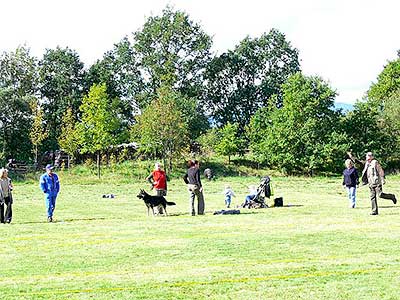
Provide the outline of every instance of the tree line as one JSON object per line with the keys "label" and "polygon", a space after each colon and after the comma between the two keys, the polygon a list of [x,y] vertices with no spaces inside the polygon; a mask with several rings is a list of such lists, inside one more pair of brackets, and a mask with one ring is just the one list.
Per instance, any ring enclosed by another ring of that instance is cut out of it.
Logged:
{"label": "tree line", "polygon": [[400,164],[399,116],[400,104],[400,58],[388,62],[362,100],[357,101],[352,112],[334,110],[336,91],[319,76],[306,76],[302,74],[298,50],[292,46],[283,33],[274,29],[255,38],[246,37],[232,49],[218,55],[211,52],[212,38],[184,12],[166,7],[160,15],[149,17],[140,29],[117,43],[91,66],[85,66],[77,52],[69,48],[46,49],[42,58],[32,57],[28,46],[20,46],[15,51],[5,52],[0,56],[0,160],[14,158],[35,163],[43,151],[61,149],[73,156],[84,153],[97,154],[98,159],[113,146],[132,141],[139,143],[138,153],[151,157],[165,159],[172,168],[173,160],[193,152],[207,156],[217,153],[229,157],[239,154],[266,166],[290,173],[312,174],[316,172],[333,172],[341,169],[345,153],[350,150],[357,156],[362,156],[367,151],[373,151],[392,168],[398,168]]}

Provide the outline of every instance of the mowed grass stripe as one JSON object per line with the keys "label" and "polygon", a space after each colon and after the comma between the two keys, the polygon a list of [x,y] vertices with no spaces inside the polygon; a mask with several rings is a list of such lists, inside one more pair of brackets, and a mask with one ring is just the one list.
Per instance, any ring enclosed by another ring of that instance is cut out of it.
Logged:
{"label": "mowed grass stripe", "polygon": [[[178,287],[202,285],[212,285],[224,283],[237,283],[258,282],[274,280],[283,280],[299,278],[309,278],[324,277],[337,276],[360,275],[384,272],[399,273],[399,269],[389,270],[385,268],[373,268],[369,269],[361,269],[345,271],[318,272],[282,275],[272,275],[260,277],[250,277],[234,278],[218,279],[206,281],[193,281],[171,282],[162,282],[157,285],[168,287]],[[29,296],[40,295],[63,294],[88,293],[123,291],[131,291],[140,290],[140,287],[136,287],[120,287],[100,288],[86,289],[64,290],[60,290],[54,289],[50,291],[26,292],[21,292],[9,295],[11,296]]]}

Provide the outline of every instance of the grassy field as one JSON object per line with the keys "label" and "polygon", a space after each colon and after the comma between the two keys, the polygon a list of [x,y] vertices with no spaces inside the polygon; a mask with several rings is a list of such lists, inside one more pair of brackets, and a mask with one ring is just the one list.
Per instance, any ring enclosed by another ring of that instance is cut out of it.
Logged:
{"label": "grassy field", "polygon": [[[175,179],[170,182],[168,200],[177,202],[176,206],[169,207],[170,217],[147,217],[145,205],[135,197],[140,187],[149,188],[143,180],[119,180],[118,176],[106,176],[101,179],[87,178],[60,173],[62,191],[58,199],[54,223],[47,223],[43,197],[35,180],[15,184],[14,220],[12,224],[0,224],[1,249],[0,254],[0,299],[293,299],[400,299],[400,254],[399,250],[400,230],[400,206],[386,200],[380,200],[380,216],[369,216],[370,206],[367,187],[359,188],[357,208],[349,209],[345,193],[341,186],[341,178],[273,178],[275,196],[283,196],[285,207],[256,210],[241,210],[241,215],[213,215],[214,210],[224,209],[223,188],[226,183],[230,183],[238,196],[233,200],[235,205],[242,203],[249,184],[258,184],[257,177],[228,177],[205,183],[206,216],[188,216],[188,196],[182,181]],[[385,191],[400,194],[400,176],[388,177]],[[116,199],[105,199],[100,196],[110,193],[116,194]]]}

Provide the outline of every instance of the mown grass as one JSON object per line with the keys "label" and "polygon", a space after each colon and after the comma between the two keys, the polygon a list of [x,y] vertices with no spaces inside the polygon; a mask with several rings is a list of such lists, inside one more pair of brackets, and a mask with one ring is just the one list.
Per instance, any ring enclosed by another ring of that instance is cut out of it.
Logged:
{"label": "mown grass", "polygon": [[[275,196],[283,196],[285,207],[257,210],[241,210],[241,215],[213,215],[213,211],[223,209],[224,201],[221,191],[228,182],[236,192],[235,205],[242,203],[249,184],[258,184],[258,177],[220,177],[214,181],[205,181],[206,216],[188,216],[188,195],[181,179],[170,180],[168,199],[178,204],[168,207],[170,217],[147,217],[145,205],[135,197],[140,187],[148,189],[146,182],[138,176],[128,177],[110,173],[100,179],[88,174],[75,172],[60,172],[62,187],[55,213],[55,223],[46,223],[44,200],[35,180],[15,183],[14,219],[12,224],[0,224],[1,247],[0,254],[0,294],[2,299],[286,299],[399,299],[400,261],[399,245],[400,231],[400,206],[385,200],[380,201],[380,216],[369,216],[370,206],[367,187],[359,188],[357,209],[349,209],[344,191],[341,187],[341,178],[317,178],[273,177]],[[400,176],[388,177],[385,190],[400,194]],[[116,199],[105,199],[100,196],[110,193],[116,194]]]}

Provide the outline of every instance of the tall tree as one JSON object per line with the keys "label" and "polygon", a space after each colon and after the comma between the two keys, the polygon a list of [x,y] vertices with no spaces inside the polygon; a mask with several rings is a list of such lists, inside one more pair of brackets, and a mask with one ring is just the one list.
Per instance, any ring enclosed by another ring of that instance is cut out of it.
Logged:
{"label": "tall tree", "polygon": [[30,139],[32,143],[33,147],[34,157],[34,161],[35,167],[37,167],[38,161],[38,157],[39,147],[46,138],[48,134],[44,125],[43,120],[43,112],[40,106],[40,105],[39,101],[35,99],[35,100],[31,101],[30,106],[30,108],[32,112],[33,121],[32,126],[30,132]]}
{"label": "tall tree", "polygon": [[378,75],[377,82],[372,84],[368,91],[367,95],[369,100],[377,101],[380,104],[384,104],[384,101],[388,98],[394,93],[400,90],[400,57],[395,60],[389,62],[384,68],[382,72]]}
{"label": "tall tree", "polygon": [[135,139],[140,138],[140,144],[139,150],[159,158],[168,160],[168,166],[171,171],[172,165],[172,159],[178,157],[183,149],[188,146],[188,127],[178,104],[181,94],[165,88],[158,91],[158,98],[154,101],[144,110],[142,114],[137,117],[137,123],[132,128],[132,134]]}
{"label": "tall tree", "polygon": [[260,110],[258,115],[251,122],[250,130],[252,134],[251,147],[261,162],[265,162],[271,166],[279,168],[289,173],[304,173],[312,175],[316,171],[336,171],[342,164],[342,158],[348,147],[346,135],[342,131],[339,112],[333,110],[335,93],[324,81],[317,77],[307,77],[299,73],[290,77],[283,87],[283,108],[266,109]]}
{"label": "tall tree", "polygon": [[144,95],[141,100],[140,107],[143,108],[157,95],[157,89],[163,86],[166,86],[174,88],[185,96],[197,98],[200,96],[202,87],[204,70],[210,59],[210,49],[212,42],[211,38],[202,29],[199,25],[190,20],[189,16],[183,12],[179,11],[173,11],[170,7],[166,7],[163,11],[161,16],[153,16],[148,18],[141,30],[134,33],[134,47],[143,78],[145,79],[146,88],[145,92],[148,96]]}
{"label": "tall tree", "polygon": [[356,157],[364,157],[366,152],[371,151],[385,163],[389,160],[395,149],[395,144],[396,138],[394,138],[391,132],[385,128],[379,103],[372,101],[360,101],[355,103],[353,110],[347,113],[344,124],[349,143],[349,148]]}
{"label": "tall tree", "polygon": [[98,175],[100,178],[100,155],[109,147],[116,144],[117,140],[117,136],[115,134],[120,126],[120,122],[115,113],[115,106],[111,105],[106,92],[107,89],[105,84],[99,85],[94,84],[91,88],[88,95],[84,97],[80,108],[81,116],[81,120],[77,125],[77,129],[82,153],[86,153],[97,154],[97,159]]}
{"label": "tall tree", "polygon": [[70,161],[73,160],[79,148],[79,139],[78,132],[76,126],[76,120],[74,116],[71,108],[68,108],[62,119],[61,134],[58,139],[58,141],[61,150],[65,151],[68,155],[68,170],[70,167]]}
{"label": "tall tree", "polygon": [[120,109],[125,119],[130,126],[134,121],[134,114],[138,111],[141,95],[143,91],[143,80],[140,73],[131,42],[126,37],[116,44],[115,44],[113,49],[105,53],[102,59],[93,64],[87,72],[86,80],[87,90],[94,84],[98,84],[105,83],[107,87],[107,93],[111,99],[117,98],[121,99],[120,104]]}
{"label": "tall tree", "polygon": [[272,29],[268,34],[264,34],[259,38],[246,38],[234,49],[214,58],[208,66],[205,77],[207,85],[204,100],[204,105],[211,113],[217,124],[238,123],[241,130],[249,123],[250,119],[259,108],[266,106],[271,96],[277,94],[275,106],[281,106],[282,98],[281,86],[289,76],[299,71],[298,51],[290,45],[283,34],[276,29]]}
{"label": "tall tree", "polygon": [[84,73],[84,65],[80,60],[79,56],[75,51],[68,48],[63,49],[58,47],[55,49],[47,49],[42,59],[39,63],[40,85],[40,91],[43,102],[44,116],[49,130],[48,147],[54,149],[58,149],[57,141],[61,131],[61,127],[62,117],[65,113],[68,107],[71,107],[76,117],[83,95]]}
{"label": "tall tree", "polygon": [[32,144],[30,143],[29,134],[31,123],[31,112],[29,106],[29,102],[35,98],[35,94],[37,90],[37,59],[30,55],[30,49],[22,46],[13,51],[7,53],[3,53],[0,57],[0,128],[1,136],[0,143],[1,159],[14,158],[27,161],[31,159],[31,154]]}

